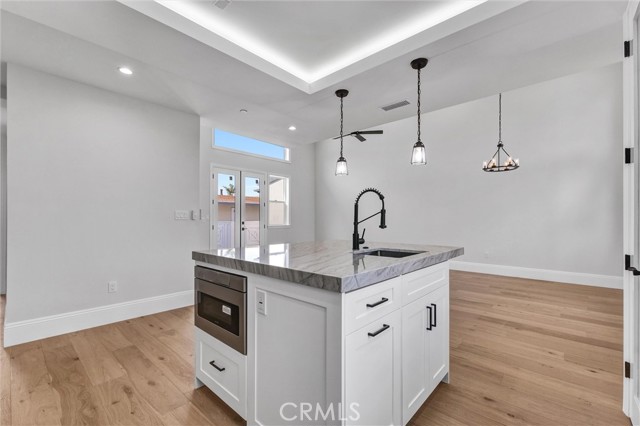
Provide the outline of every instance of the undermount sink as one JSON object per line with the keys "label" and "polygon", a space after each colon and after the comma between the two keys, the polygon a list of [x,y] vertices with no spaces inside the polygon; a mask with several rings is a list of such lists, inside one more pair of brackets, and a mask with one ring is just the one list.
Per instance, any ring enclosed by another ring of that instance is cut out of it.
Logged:
{"label": "undermount sink", "polygon": [[398,258],[402,258],[418,254],[425,253],[425,251],[398,250],[396,249],[374,249],[376,250],[371,250],[360,253],[360,254],[365,255],[383,257]]}

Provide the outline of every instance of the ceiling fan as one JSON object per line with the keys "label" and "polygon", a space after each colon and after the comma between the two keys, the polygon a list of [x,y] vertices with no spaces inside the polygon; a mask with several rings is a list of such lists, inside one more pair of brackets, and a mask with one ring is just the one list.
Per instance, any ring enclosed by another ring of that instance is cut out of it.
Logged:
{"label": "ceiling fan", "polygon": [[[361,135],[376,134],[383,134],[383,130],[371,130],[369,131],[355,131],[345,135],[343,136],[353,136],[359,140],[361,142],[363,142],[367,139]],[[336,139],[340,139],[340,137],[335,137],[334,140]]]}

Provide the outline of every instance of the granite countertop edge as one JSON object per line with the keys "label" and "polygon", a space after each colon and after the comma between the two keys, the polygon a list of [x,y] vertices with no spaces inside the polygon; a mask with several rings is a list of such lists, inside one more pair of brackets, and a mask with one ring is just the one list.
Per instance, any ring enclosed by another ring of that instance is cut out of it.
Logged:
{"label": "granite countertop edge", "polygon": [[192,251],[192,260],[209,264],[295,283],[332,292],[347,293],[409,273],[441,263],[464,254],[464,247],[447,247],[448,250],[435,253],[424,254],[397,259],[393,264],[340,277],[333,275],[273,265],[198,251]]}

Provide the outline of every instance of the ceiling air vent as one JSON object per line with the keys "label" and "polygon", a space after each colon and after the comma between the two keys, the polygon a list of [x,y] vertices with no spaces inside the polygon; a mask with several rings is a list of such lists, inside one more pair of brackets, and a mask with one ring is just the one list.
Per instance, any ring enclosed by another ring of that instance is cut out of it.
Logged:
{"label": "ceiling air vent", "polygon": [[226,8],[231,1],[232,0],[215,0],[214,3],[215,6],[221,9],[222,9]]}
{"label": "ceiling air vent", "polygon": [[387,112],[394,109],[405,106],[410,104],[407,100],[403,100],[392,104],[381,107],[381,109]]}

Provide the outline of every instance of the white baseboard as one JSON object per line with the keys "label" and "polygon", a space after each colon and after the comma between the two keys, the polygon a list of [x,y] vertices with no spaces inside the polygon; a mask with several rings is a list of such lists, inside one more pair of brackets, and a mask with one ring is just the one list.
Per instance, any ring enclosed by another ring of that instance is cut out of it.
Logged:
{"label": "white baseboard", "polygon": [[3,344],[6,347],[94,327],[142,316],[193,305],[194,301],[194,290],[189,290],[169,294],[82,310],[10,323],[5,323]]}
{"label": "white baseboard", "polygon": [[454,270],[496,275],[557,282],[584,285],[617,289],[623,289],[623,282],[621,276],[613,276],[561,271],[499,265],[469,262],[455,260],[450,262],[450,269]]}

